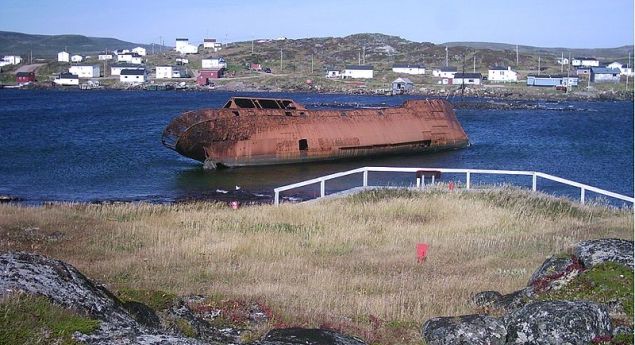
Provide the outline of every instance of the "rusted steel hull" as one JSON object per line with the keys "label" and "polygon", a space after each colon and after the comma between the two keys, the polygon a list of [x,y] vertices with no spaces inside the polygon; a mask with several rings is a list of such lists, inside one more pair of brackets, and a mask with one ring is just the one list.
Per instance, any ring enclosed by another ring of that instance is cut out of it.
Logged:
{"label": "rusted steel hull", "polygon": [[[252,108],[242,108],[233,103],[231,99],[224,108],[199,110],[185,113],[173,120],[163,132],[163,144],[183,155],[205,163],[206,168],[214,168],[218,166],[244,166],[281,164],[362,157],[391,154],[416,153],[463,148],[468,145],[468,138],[458,121],[450,104],[443,100],[413,100],[405,102],[402,107],[343,110],[308,110],[293,102],[285,107],[276,110],[272,100],[252,100]],[[282,105],[282,100],[274,100]]]}

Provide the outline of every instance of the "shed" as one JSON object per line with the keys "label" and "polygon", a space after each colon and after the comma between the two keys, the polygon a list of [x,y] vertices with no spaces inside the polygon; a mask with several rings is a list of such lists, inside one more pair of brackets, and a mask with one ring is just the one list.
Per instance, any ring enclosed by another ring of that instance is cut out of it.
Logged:
{"label": "shed", "polygon": [[598,83],[620,83],[620,78],[621,70],[613,68],[595,67],[591,67],[591,82]]}
{"label": "shed", "polygon": [[372,65],[347,65],[345,68],[343,75],[342,73],[342,78],[359,78],[372,79],[373,77],[374,69]]}
{"label": "shed", "polygon": [[58,78],[57,77],[54,81],[55,84],[63,86],[75,86],[79,85],[79,76],[68,72],[64,73],[61,73]]}
{"label": "shed", "polygon": [[217,79],[222,78],[224,71],[223,67],[220,69],[210,69],[200,70],[197,79],[197,83],[200,87],[201,86],[209,85],[210,83],[209,79]]}
{"label": "shed", "polygon": [[425,67],[421,65],[398,64],[397,64],[393,64],[392,71],[396,73],[401,73],[415,75],[421,75],[425,74]]}
{"label": "shed", "polygon": [[406,93],[410,91],[414,88],[414,83],[410,80],[407,78],[400,78],[402,77],[398,78],[392,82],[392,94],[402,94]]}
{"label": "shed", "polygon": [[129,83],[143,83],[146,81],[147,77],[145,69],[124,69],[121,71],[120,78],[120,82]]}
{"label": "shed", "polygon": [[454,85],[480,85],[481,83],[482,77],[481,73],[455,73],[451,83]]}
{"label": "shed", "polygon": [[36,81],[35,73],[33,72],[17,72],[16,75],[16,82],[21,83],[33,82]]}
{"label": "shed", "polygon": [[527,75],[527,85],[530,86],[550,87],[561,86],[577,86],[580,79],[576,76],[552,75]]}

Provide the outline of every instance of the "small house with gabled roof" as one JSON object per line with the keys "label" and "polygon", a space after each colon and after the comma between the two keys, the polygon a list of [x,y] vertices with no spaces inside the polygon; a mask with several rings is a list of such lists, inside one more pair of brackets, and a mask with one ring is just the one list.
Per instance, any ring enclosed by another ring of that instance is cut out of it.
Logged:
{"label": "small house with gabled roof", "polygon": [[452,79],[451,80],[451,84],[456,85],[480,85],[481,83],[482,77],[481,73],[455,73]]}
{"label": "small house with gabled roof", "polygon": [[453,78],[454,74],[458,73],[457,72],[457,68],[455,67],[450,66],[447,66],[443,67],[439,67],[435,68],[432,70],[432,74],[434,77],[447,78]]}
{"label": "small house with gabled roof", "polygon": [[620,83],[620,76],[621,72],[619,69],[600,67],[591,67],[591,82],[596,83]]}
{"label": "small house with gabled roof", "polygon": [[517,72],[513,71],[510,66],[506,67],[496,66],[488,69],[488,81],[497,82],[517,82]]}
{"label": "small house with gabled roof", "polygon": [[126,83],[137,84],[146,82],[147,78],[146,69],[125,69],[121,71],[120,78],[120,82]]}

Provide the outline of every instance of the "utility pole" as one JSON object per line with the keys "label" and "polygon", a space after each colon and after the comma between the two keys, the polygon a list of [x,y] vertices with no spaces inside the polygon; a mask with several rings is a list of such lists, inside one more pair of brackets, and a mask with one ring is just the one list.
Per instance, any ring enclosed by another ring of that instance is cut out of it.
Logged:
{"label": "utility pole", "polygon": [[358,52],[358,65],[361,65],[361,52]]}
{"label": "utility pole", "polygon": [[312,53],[311,58],[311,74],[313,74],[314,70],[314,56]]}
{"label": "utility pole", "polygon": [[365,57],[365,46],[363,46],[362,60],[364,65],[366,64]]}
{"label": "utility pole", "polygon": [[630,62],[631,56],[631,54],[629,50],[628,57],[628,61],[626,71],[626,85],[628,88],[629,76],[629,71],[628,71],[630,67],[631,61]]}
{"label": "utility pole", "polygon": [[519,57],[518,44],[516,44],[516,66],[520,65],[519,64]]}
{"label": "utility pole", "polygon": [[539,54],[538,59],[538,75],[540,75],[541,71],[541,57]]}
{"label": "utility pole", "polygon": [[280,73],[282,73],[283,65],[283,52],[281,47],[280,52]]}
{"label": "utility pole", "polygon": [[252,38],[251,45],[251,53],[253,56],[254,52],[254,41]]}
{"label": "utility pole", "polygon": [[477,72],[476,71],[475,65],[477,64],[475,64],[476,60],[476,55],[473,55],[473,73]]}
{"label": "utility pole", "polygon": [[561,66],[561,73],[563,73],[564,63],[564,54],[565,53],[561,52],[561,62],[560,60]]}
{"label": "utility pole", "polygon": [[445,64],[447,68],[449,66],[448,59],[448,48],[449,47],[445,46],[446,58],[445,57],[446,62],[445,60],[446,63]]}

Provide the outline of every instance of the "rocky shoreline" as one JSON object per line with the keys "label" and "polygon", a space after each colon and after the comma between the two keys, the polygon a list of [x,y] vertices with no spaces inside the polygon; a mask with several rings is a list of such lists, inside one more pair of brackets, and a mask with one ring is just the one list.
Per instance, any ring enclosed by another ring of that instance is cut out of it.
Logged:
{"label": "rocky shoreline", "polygon": [[[154,308],[134,300],[123,300],[103,286],[94,283],[72,266],[62,261],[27,252],[11,252],[0,255],[0,297],[4,299],[21,294],[44,296],[55,304],[99,321],[99,327],[89,334],[74,332],[73,339],[88,344],[219,344],[286,345],[308,344],[317,345],[365,345],[364,340],[329,329],[285,327],[271,329],[263,336],[253,339],[246,335],[272,318],[272,312],[266,307],[257,303],[234,306],[232,310],[207,305],[205,296],[191,296],[168,298],[168,302]],[[581,242],[573,248],[573,254],[554,256],[546,260],[532,276],[526,288],[504,295],[494,291],[487,291],[475,294],[471,302],[479,312],[471,315],[433,318],[422,324],[422,337],[428,345],[463,344],[619,344],[633,341],[633,324],[632,313],[620,298],[608,296],[605,301],[592,301],[583,299],[565,300],[549,297],[549,293],[570,289],[576,278],[604,265],[616,265],[630,271],[631,281],[633,266],[633,242],[619,239],[601,239]],[[214,321],[220,318],[235,322],[221,326]],[[611,286],[600,286],[603,290]]]}

